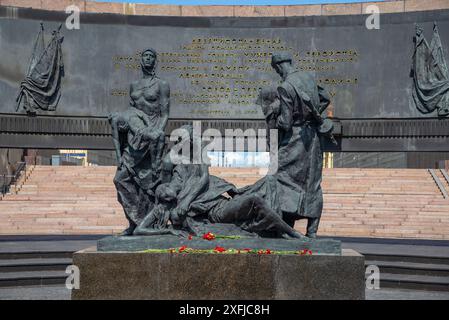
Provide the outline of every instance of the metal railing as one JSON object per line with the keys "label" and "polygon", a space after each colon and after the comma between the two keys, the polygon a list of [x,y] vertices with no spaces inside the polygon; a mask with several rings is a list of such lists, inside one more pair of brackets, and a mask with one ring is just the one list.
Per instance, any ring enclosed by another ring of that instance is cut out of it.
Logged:
{"label": "metal railing", "polygon": [[13,184],[16,184],[19,179],[22,175],[22,172],[24,172],[25,177],[27,172],[26,162],[18,162],[18,165],[15,171],[12,175],[5,174],[1,175],[0,176],[2,178],[0,190],[1,190],[1,196],[3,197],[8,193],[10,192],[10,189]]}
{"label": "metal railing", "polygon": [[449,197],[449,195],[444,186],[444,185],[438,176],[435,169],[428,169],[428,171],[432,177],[442,195],[444,199],[448,199]]}

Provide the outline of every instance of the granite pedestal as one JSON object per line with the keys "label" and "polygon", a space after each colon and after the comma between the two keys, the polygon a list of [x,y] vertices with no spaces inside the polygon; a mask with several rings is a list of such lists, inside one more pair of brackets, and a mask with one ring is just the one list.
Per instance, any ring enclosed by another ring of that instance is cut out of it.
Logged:
{"label": "granite pedestal", "polygon": [[177,248],[184,246],[195,249],[214,249],[217,245],[225,248],[242,249],[249,248],[258,250],[260,249],[264,250],[266,249],[282,251],[289,251],[310,250],[315,254],[324,254],[341,255],[341,241],[330,239],[289,239],[250,237],[243,237],[239,239],[228,239],[218,238],[211,241],[204,240],[200,237],[194,237],[190,240],[172,235],[161,235],[159,236],[111,236],[100,239],[97,243],[97,247],[98,251],[142,251],[148,249],[162,249]]}
{"label": "granite pedestal", "polygon": [[182,254],[111,251],[97,251],[95,247],[75,252],[72,262],[80,268],[80,289],[72,291],[72,299],[240,299],[364,299],[365,292],[364,267],[364,257],[353,250],[342,250],[342,255],[268,255],[246,254],[201,254],[196,253]]}

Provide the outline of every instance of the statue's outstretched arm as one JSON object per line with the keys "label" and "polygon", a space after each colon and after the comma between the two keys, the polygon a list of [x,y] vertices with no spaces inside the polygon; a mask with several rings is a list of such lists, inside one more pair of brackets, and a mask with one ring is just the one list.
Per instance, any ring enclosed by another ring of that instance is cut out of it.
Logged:
{"label": "statue's outstretched arm", "polygon": [[156,230],[152,228],[152,226],[156,220],[156,216],[155,213],[156,207],[155,207],[149,212],[151,213],[147,214],[140,224],[136,227],[133,233],[135,235],[143,235],[147,234],[147,230],[148,231]]}
{"label": "statue's outstretched arm", "polygon": [[179,236],[185,236],[185,232],[180,231],[182,230],[166,229],[157,229],[147,228],[145,229],[135,230],[133,234],[134,235],[142,235],[146,236],[157,235],[164,235],[169,234]]}
{"label": "statue's outstretched arm", "polygon": [[[155,206],[136,228],[133,233],[135,235],[154,235],[173,234],[177,235],[176,231],[166,227],[168,221],[169,215],[165,213],[169,211],[162,207],[164,206],[160,204]],[[158,229],[157,225],[161,225],[165,227],[159,228]],[[162,218],[165,221],[157,221]]]}
{"label": "statue's outstretched arm", "polygon": [[162,235],[169,234],[179,236],[186,236],[186,233],[180,230],[176,230],[171,228],[154,228],[153,226],[156,220],[155,211],[155,207],[144,219],[136,228],[133,233],[133,235],[142,235],[146,236],[157,235]]}

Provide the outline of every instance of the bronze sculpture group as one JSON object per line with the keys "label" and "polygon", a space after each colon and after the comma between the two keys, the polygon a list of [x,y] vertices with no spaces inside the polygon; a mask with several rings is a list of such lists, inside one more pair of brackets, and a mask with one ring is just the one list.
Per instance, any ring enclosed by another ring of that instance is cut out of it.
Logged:
{"label": "bronze sculpture group", "polygon": [[[291,54],[286,53],[272,54],[272,67],[284,80],[276,90],[266,88],[261,91],[258,102],[262,106],[269,129],[278,129],[278,165],[275,173],[264,177],[254,184],[240,189],[220,178],[209,174],[208,165],[192,163],[191,158],[174,160],[165,143],[165,131],[169,110],[170,91],[168,84],[155,75],[157,52],[152,49],[146,49],[141,56],[142,79],[130,85],[130,107],[125,111],[110,115],[109,120],[112,127],[114,144],[118,160],[118,167],[114,182],[129,225],[122,235],[150,235],[171,234],[183,236],[195,233],[195,224],[212,223],[216,225],[231,224],[246,232],[265,237],[300,238],[316,238],[323,205],[321,185],[323,157],[322,145],[323,139],[332,138],[332,122],[323,116],[330,102],[328,94],[316,82],[312,76],[293,67]],[[188,125],[183,128],[187,135],[177,142],[187,148],[192,148],[193,140],[192,127]],[[308,219],[306,236],[293,229],[297,219]]]}

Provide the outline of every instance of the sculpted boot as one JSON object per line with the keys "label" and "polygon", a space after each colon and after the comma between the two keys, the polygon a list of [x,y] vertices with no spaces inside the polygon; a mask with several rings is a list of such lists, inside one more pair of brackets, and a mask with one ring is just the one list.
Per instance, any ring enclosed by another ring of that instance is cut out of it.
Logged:
{"label": "sculpted boot", "polygon": [[320,220],[320,218],[308,218],[307,227],[307,231],[306,236],[313,239],[317,237],[316,236]]}

